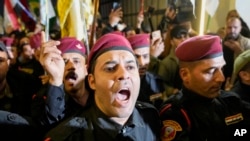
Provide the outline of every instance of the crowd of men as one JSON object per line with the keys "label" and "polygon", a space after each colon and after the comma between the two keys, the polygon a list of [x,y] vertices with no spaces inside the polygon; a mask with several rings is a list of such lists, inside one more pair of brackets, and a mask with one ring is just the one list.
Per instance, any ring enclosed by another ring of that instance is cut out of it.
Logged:
{"label": "crowd of men", "polygon": [[174,140],[182,141],[197,140],[201,141],[242,140],[249,140],[250,124],[250,66],[250,38],[246,36],[249,31],[246,26],[242,27],[243,22],[236,10],[229,11],[225,27],[217,33],[202,35],[198,35],[192,28],[190,20],[175,22],[175,13],[167,8],[160,25],[166,24],[166,30],[160,28],[156,31],[150,31],[142,28],[144,14],[139,12],[136,30],[127,26],[122,22],[122,7],[111,10],[108,22],[87,54],[87,49],[85,44],[74,37],[68,37],[52,38],[46,42],[45,32],[41,29],[29,35],[22,32],[14,31],[0,38],[0,125],[1,139],[12,140],[76,141],[80,140],[93,141],[107,140],[114,141],[163,141]]}

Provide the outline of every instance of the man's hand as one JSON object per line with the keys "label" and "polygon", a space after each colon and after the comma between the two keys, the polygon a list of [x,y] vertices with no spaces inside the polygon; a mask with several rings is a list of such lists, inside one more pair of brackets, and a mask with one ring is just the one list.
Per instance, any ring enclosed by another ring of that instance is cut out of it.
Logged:
{"label": "man's hand", "polygon": [[38,77],[41,79],[43,85],[49,82],[50,77],[48,77],[50,76],[45,74]]}
{"label": "man's hand", "polygon": [[238,55],[243,52],[243,49],[241,47],[239,42],[234,40],[228,40],[224,42],[224,45],[229,48],[237,55]]}
{"label": "man's hand", "polygon": [[136,23],[137,27],[137,28],[141,29],[141,25],[144,20],[144,16],[143,13],[139,13],[137,17],[137,25]]}
{"label": "man's hand", "polygon": [[164,43],[163,43],[161,38],[155,40],[151,40],[150,53],[150,55],[156,58],[164,51]]}
{"label": "man's hand", "polygon": [[119,7],[119,8],[115,10],[113,9],[112,9],[110,14],[109,15],[109,23],[112,27],[116,26],[119,22],[120,21],[122,20],[123,14],[122,7]]}
{"label": "man's hand", "polygon": [[167,16],[169,20],[172,21],[173,21],[177,14],[176,13],[175,9],[172,8],[174,7],[168,6],[166,9],[165,14],[166,18]]}
{"label": "man's hand", "polygon": [[50,79],[49,81],[52,85],[59,86],[61,85],[63,81],[63,77],[65,64],[63,59],[61,55],[61,51],[57,49],[57,45],[61,44],[60,43],[59,41],[55,41],[51,40],[47,42],[45,42],[45,34],[46,33],[42,32],[42,40],[41,51],[39,61],[42,65],[48,75]]}

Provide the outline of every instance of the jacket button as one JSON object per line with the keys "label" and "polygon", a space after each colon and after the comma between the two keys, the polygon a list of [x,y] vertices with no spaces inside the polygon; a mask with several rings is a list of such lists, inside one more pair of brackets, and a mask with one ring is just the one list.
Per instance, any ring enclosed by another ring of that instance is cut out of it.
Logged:
{"label": "jacket button", "polygon": [[12,121],[16,120],[16,115],[14,114],[10,114],[7,116],[8,120]]}

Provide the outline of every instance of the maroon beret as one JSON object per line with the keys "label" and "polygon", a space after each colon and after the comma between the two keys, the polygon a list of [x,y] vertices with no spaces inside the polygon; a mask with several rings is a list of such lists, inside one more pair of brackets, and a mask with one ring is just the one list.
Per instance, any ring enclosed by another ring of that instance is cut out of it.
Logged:
{"label": "maroon beret", "polygon": [[126,50],[132,53],[133,55],[133,51],[131,46],[127,39],[123,36],[118,34],[111,33],[107,33],[98,39],[91,49],[88,58],[88,69],[89,73],[91,71],[89,70],[92,66],[90,65],[93,65],[94,59],[95,61],[98,57],[99,56],[104,53],[111,50]]}
{"label": "maroon beret", "polygon": [[4,46],[10,47],[14,41],[14,39],[9,37],[2,37],[1,41],[6,45]]}
{"label": "maroon beret", "polygon": [[63,37],[65,38],[61,38],[60,41],[61,42],[59,46],[57,46],[58,48],[62,53],[62,54],[67,53],[78,53],[84,56],[86,55],[86,48],[82,42],[78,40],[74,37]]}
{"label": "maroon beret", "polygon": [[190,62],[199,60],[212,58],[217,57],[223,55],[221,40],[219,36],[211,35],[202,35],[200,36],[195,36],[188,39],[184,41],[177,47],[175,51],[177,58],[181,61],[183,61]]}
{"label": "maroon beret", "polygon": [[148,34],[137,34],[135,35],[134,35],[128,38],[128,40],[130,43],[133,49],[135,49],[143,47],[150,47],[150,35]]}
{"label": "maroon beret", "polygon": [[41,45],[41,33],[37,33],[33,35],[30,37],[30,44],[32,48],[36,49],[40,47]]}

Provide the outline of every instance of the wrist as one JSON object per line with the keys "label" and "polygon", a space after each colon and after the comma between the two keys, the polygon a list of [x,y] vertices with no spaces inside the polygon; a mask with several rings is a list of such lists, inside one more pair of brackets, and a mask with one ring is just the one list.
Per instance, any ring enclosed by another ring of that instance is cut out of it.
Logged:
{"label": "wrist", "polygon": [[110,22],[108,23],[110,27],[114,28],[118,23],[111,20],[112,21],[108,21]]}
{"label": "wrist", "polygon": [[141,24],[138,23],[136,27],[139,29],[141,29]]}
{"label": "wrist", "polygon": [[56,86],[59,86],[63,84],[63,80],[61,79],[56,79],[50,78],[49,80],[49,84]]}

